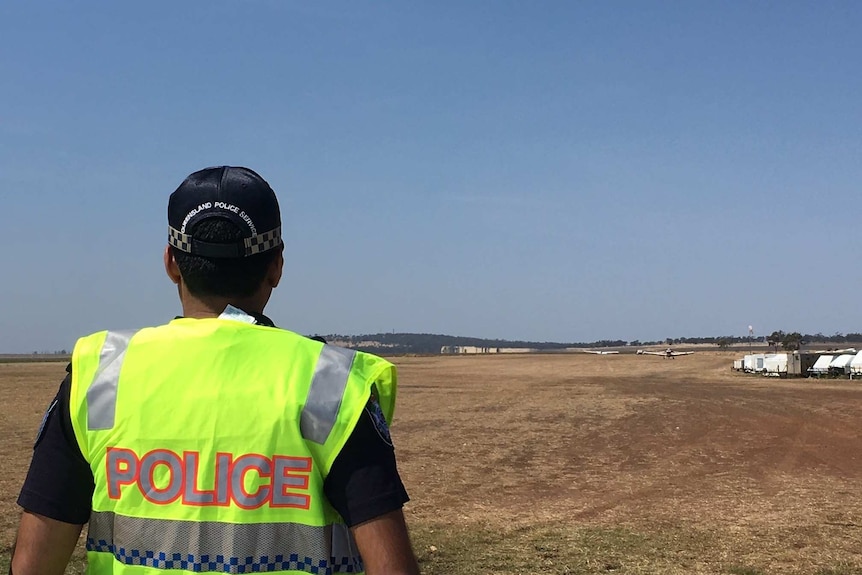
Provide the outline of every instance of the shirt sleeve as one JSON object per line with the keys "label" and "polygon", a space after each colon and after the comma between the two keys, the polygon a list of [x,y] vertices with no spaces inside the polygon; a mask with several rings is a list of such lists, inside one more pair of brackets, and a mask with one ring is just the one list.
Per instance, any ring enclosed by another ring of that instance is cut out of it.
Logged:
{"label": "shirt sleeve", "polygon": [[69,404],[70,400],[71,375],[67,375],[47,411],[37,437],[29,470],[18,498],[18,505],[28,511],[70,524],[85,524],[89,519],[94,489],[94,482],[91,469],[81,453],[72,428]]}
{"label": "shirt sleeve", "polygon": [[394,448],[382,417],[375,417],[375,412],[380,409],[371,401],[366,408],[344,447],[337,457],[324,483],[324,492],[329,501],[350,528],[379,516],[402,508],[409,498],[397,470]]}

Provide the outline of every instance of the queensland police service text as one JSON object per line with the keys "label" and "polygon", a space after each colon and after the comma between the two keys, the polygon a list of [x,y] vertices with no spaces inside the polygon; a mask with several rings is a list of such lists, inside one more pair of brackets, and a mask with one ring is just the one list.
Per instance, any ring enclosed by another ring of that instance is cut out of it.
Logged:
{"label": "queensland police service text", "polygon": [[253,235],[257,235],[257,229],[249,215],[244,211],[240,210],[237,206],[219,201],[214,202],[205,202],[192,209],[185,217],[181,225],[180,232],[186,234],[186,228],[189,221],[193,217],[202,211],[212,209],[213,207],[229,211],[239,215],[246,223],[249,227]]}

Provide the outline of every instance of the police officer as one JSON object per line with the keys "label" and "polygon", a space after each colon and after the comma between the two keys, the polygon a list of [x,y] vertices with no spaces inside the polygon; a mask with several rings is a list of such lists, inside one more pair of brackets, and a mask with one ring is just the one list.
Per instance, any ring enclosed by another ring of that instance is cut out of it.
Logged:
{"label": "police officer", "polygon": [[276,196],[265,180],[247,168],[217,167],[192,173],[169,198],[169,243],[163,255],[167,274],[177,287],[184,315],[165,325],[133,331],[103,331],[78,340],[65,378],[40,427],[31,465],[18,501],[23,511],[10,571],[18,575],[63,573],[84,524],[88,523],[87,552],[89,573],[159,573],[166,570],[230,573],[418,573],[401,508],[408,498],[398,474],[388,428],[394,408],[397,375],[394,366],[382,358],[329,345],[275,327],[262,312],[283,271],[280,213]]}

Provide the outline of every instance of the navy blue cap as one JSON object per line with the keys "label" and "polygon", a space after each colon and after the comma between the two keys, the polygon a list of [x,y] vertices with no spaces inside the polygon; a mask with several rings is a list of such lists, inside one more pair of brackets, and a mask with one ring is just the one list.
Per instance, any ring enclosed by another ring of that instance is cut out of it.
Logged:
{"label": "navy blue cap", "polygon": [[[201,170],[190,174],[171,195],[168,204],[169,244],[175,248],[191,254],[215,258],[237,258],[251,256],[282,245],[280,212],[276,195],[267,182],[253,170],[242,167],[221,166]],[[194,237],[195,226],[200,222],[210,218],[222,218],[232,222],[242,231],[242,239],[232,243],[218,243],[203,241]]]}

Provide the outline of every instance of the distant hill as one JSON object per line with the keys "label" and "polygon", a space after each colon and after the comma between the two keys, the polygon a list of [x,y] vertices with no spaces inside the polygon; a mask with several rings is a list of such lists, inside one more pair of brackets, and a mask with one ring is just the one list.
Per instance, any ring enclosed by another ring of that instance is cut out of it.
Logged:
{"label": "distant hill", "polygon": [[492,339],[434,334],[392,333],[379,333],[351,336],[332,334],[322,336],[329,342],[351,348],[383,355],[414,354],[439,354],[443,346],[466,346],[512,348],[530,348],[545,351],[563,350],[572,347],[615,347],[628,345],[626,341],[618,340],[587,343],[538,342],[514,340]]}
{"label": "distant hill", "polygon": [[[601,340],[590,342],[542,342],[515,340],[492,339],[436,334],[410,333],[379,333],[375,334],[353,335],[330,334],[322,336],[330,343],[383,355],[420,354],[439,354],[443,346],[464,346],[514,348],[529,348],[541,351],[560,351],[570,348],[603,348],[640,347],[660,345],[676,346],[695,345],[716,345],[738,346],[749,343],[749,337],[725,336],[678,338],[652,341]],[[821,344],[838,345],[850,342],[862,342],[862,334],[850,333],[845,335],[837,334],[831,336],[804,334],[803,341],[807,344]],[[764,336],[751,339],[754,344],[764,343]]]}

